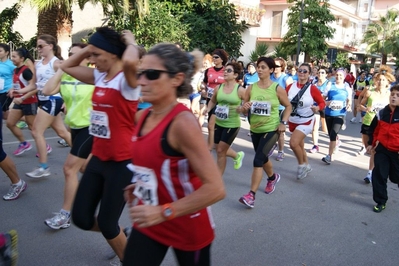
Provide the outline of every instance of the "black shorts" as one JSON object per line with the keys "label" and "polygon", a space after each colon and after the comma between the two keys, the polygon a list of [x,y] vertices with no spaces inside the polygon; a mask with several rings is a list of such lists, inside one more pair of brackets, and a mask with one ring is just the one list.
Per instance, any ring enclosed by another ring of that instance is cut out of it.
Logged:
{"label": "black shorts", "polygon": [[1,93],[0,96],[0,102],[2,109],[3,112],[5,112],[9,110],[9,106],[10,106],[12,102],[12,98],[8,97],[7,93]]}
{"label": "black shorts", "polygon": [[201,104],[202,104],[206,105],[207,103],[207,98],[201,96],[200,103]]}
{"label": "black shorts", "polygon": [[321,118],[325,118],[325,111],[323,110],[319,110],[319,114]]}
{"label": "black shorts", "polygon": [[21,110],[24,116],[35,115],[37,114],[38,104],[36,101],[35,103],[27,104],[14,104],[12,108],[13,109],[17,110]]}
{"label": "black shorts", "polygon": [[368,135],[370,128],[371,127],[363,124],[361,125],[361,129],[360,133],[363,134]]}
{"label": "black shorts", "polygon": [[71,133],[72,147],[70,153],[73,155],[83,159],[87,159],[92,150],[93,136],[89,134],[88,126],[84,128],[78,129],[71,129]]}
{"label": "black shorts", "polygon": [[216,124],[215,125],[214,138],[214,142],[215,144],[219,144],[220,141],[224,142],[230,145],[231,145],[234,140],[236,137],[239,131],[240,127],[236,128],[228,128],[222,127]]}
{"label": "black shorts", "polygon": [[358,99],[360,97],[358,95],[354,95],[354,99]]}

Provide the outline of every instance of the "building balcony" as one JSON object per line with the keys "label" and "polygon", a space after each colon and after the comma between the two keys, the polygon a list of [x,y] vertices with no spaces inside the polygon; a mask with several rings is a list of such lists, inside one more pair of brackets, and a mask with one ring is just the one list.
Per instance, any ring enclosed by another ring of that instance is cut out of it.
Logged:
{"label": "building balcony", "polygon": [[235,1],[231,1],[232,4],[234,4],[238,18],[239,21],[244,21],[249,25],[253,27],[258,27],[261,25],[261,21],[264,14],[265,14],[266,10],[257,6],[255,7],[251,5],[247,5],[240,3],[242,2]]}

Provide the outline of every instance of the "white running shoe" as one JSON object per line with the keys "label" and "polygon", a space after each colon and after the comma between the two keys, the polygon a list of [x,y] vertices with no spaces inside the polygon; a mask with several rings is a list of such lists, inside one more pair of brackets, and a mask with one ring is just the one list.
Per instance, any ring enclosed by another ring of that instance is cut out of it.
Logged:
{"label": "white running shoe", "polygon": [[65,229],[70,227],[70,216],[60,212],[61,213],[55,213],[55,216],[51,218],[45,220],[44,223],[51,228],[56,230],[61,229]]}
{"label": "white running shoe", "polygon": [[354,117],[349,121],[352,123],[356,123],[356,119],[357,121],[356,117]]}
{"label": "white running shoe", "polygon": [[41,167],[35,169],[31,172],[26,173],[27,176],[33,178],[39,178],[52,175],[51,174],[50,172],[50,168],[45,169]]}

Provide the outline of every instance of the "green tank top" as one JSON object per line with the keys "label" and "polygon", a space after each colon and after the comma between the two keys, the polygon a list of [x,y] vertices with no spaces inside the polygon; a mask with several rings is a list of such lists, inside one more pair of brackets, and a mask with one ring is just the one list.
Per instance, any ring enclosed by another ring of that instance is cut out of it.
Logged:
{"label": "green tank top", "polygon": [[369,109],[369,107],[374,111],[368,112],[367,111],[365,115],[363,118],[363,124],[367,126],[370,126],[372,121],[377,113],[387,105],[389,104],[390,93],[389,90],[385,90],[385,91],[380,93],[372,89],[366,105]]}
{"label": "green tank top", "polygon": [[77,129],[87,127],[90,125],[90,112],[92,109],[92,95],[94,90],[94,86],[86,84],[77,80],[69,75],[64,73],[61,79],[60,92],[64,101],[66,107],[67,113],[65,117],[65,122],[69,127],[73,129]]}
{"label": "green tank top", "polygon": [[225,84],[221,84],[218,90],[216,99],[217,101],[216,110],[215,108],[216,123],[217,125],[226,128],[237,128],[241,126],[240,116],[237,111],[237,107],[241,105],[241,100],[238,95],[238,91],[239,85],[237,84],[231,93],[227,94],[223,90]]}
{"label": "green tank top", "polygon": [[258,81],[252,85],[250,100],[252,104],[250,112],[250,130],[255,133],[262,133],[271,132],[276,130],[280,123],[279,114],[279,107],[280,103],[277,94],[277,89],[278,83],[274,82],[266,89],[261,89],[258,85]]}

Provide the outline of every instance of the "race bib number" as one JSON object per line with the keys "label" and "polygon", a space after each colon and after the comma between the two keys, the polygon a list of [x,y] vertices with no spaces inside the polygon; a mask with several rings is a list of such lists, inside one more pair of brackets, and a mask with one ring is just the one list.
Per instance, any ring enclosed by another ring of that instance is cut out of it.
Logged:
{"label": "race bib number", "polygon": [[224,120],[228,119],[229,115],[229,107],[227,106],[217,105],[215,111],[215,113],[216,119],[223,120]]}
{"label": "race bib number", "polygon": [[104,112],[91,110],[91,116],[89,129],[89,133],[94,136],[97,137],[102,138],[109,139],[111,133],[109,128],[109,124],[108,115]]}
{"label": "race bib number", "polygon": [[363,91],[364,87],[359,87],[358,86],[357,91]]}
{"label": "race bib number", "polygon": [[212,98],[212,97],[214,93],[214,89],[209,87],[207,89],[207,98]]}
{"label": "race bib number", "polygon": [[157,191],[158,183],[155,172],[149,168],[138,166],[133,165],[134,175],[133,173],[132,183],[136,184],[133,194],[142,201],[144,205],[148,205],[157,206],[159,205]]}
{"label": "race bib number", "polygon": [[252,102],[251,109],[251,114],[262,116],[270,116],[271,114],[271,103],[269,102]]}
{"label": "race bib number", "polygon": [[37,94],[39,98],[39,100],[44,101],[48,99],[48,96],[43,95],[43,92],[42,91],[44,87],[45,83],[36,83],[37,89],[37,91],[38,89]]}
{"label": "race bib number", "polygon": [[14,83],[13,84],[13,89],[16,90],[20,90],[21,88],[20,83],[18,82]]}
{"label": "race bib number", "polygon": [[5,80],[1,78],[0,79],[0,91],[4,89],[5,84]]}
{"label": "race bib number", "polygon": [[373,109],[375,113],[376,112],[377,113],[385,107],[386,106],[380,103],[377,103],[373,105]]}
{"label": "race bib number", "polygon": [[344,106],[343,102],[341,101],[331,101],[329,105],[329,108],[336,111],[337,110],[342,110]]}

